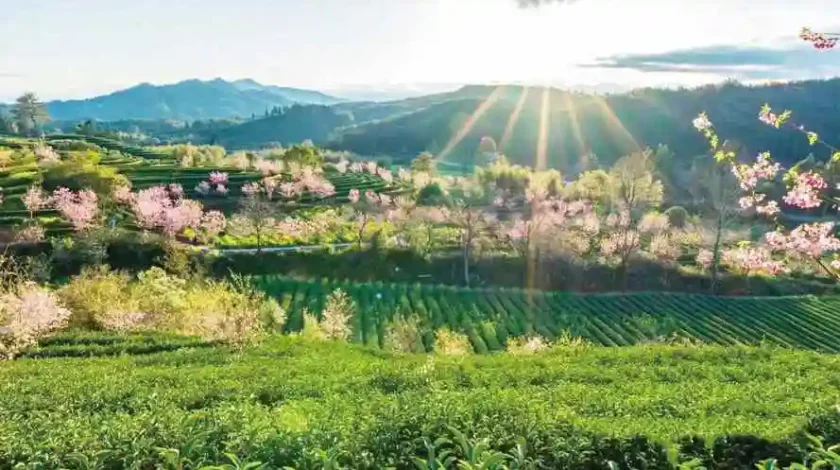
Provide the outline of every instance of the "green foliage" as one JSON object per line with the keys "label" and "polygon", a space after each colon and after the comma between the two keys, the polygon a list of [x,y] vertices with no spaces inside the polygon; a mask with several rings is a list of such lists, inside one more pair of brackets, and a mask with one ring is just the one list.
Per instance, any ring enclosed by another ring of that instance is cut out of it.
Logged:
{"label": "green foliage", "polygon": [[769,348],[654,345],[624,348],[554,349],[538,355],[522,357],[504,355],[459,357],[390,355],[336,342],[314,342],[292,337],[273,338],[258,347],[237,352],[204,346],[187,338],[131,335],[121,336],[85,333],[57,335],[30,354],[58,355],[63,349],[70,357],[3,363],[3,373],[13,379],[0,382],[3,438],[0,442],[0,466],[8,469],[20,464],[44,468],[80,468],[82,461],[93,468],[197,468],[220,465],[307,468],[390,468],[474,468],[503,463],[509,468],[608,468],[608,461],[618,462],[619,468],[676,468],[675,463],[700,459],[706,468],[742,469],[774,457],[781,467],[809,457],[811,443],[795,438],[802,431],[825,436],[838,426],[840,415],[828,411],[837,398],[831,393],[840,369],[837,356]]}
{"label": "green foliage", "polygon": [[71,152],[69,156],[60,163],[47,166],[42,175],[44,189],[51,191],[59,187],[66,187],[74,191],[85,189],[91,189],[100,195],[110,195],[113,189],[128,184],[128,179],[123,175],[119,174],[115,168],[100,164],[100,154],[94,151]]}
{"label": "green foliage", "polygon": [[324,157],[318,148],[311,145],[294,145],[283,153],[282,159],[287,162],[291,163],[295,163],[306,166],[320,167],[324,162]]}
{"label": "green foliage", "polygon": [[438,206],[447,205],[451,203],[448,195],[441,187],[438,183],[430,183],[418,190],[416,197],[418,205],[429,206]]}
{"label": "green foliage", "polygon": [[428,173],[426,174],[432,175],[436,174],[436,162],[432,154],[426,151],[422,152],[416,157],[411,161],[411,170],[415,172]]}
{"label": "green foliage", "polygon": [[687,210],[681,206],[672,206],[663,213],[667,216],[669,224],[672,227],[681,228],[685,227],[689,217]]}
{"label": "green foliage", "polygon": [[[418,323],[400,326],[405,330],[418,330],[421,337],[426,335],[419,325],[431,325],[439,339],[452,340],[453,350],[465,346],[469,351],[484,352],[488,346],[520,336],[524,337],[514,348],[523,349],[530,339],[541,337],[548,341],[562,339],[565,345],[583,341],[605,346],[622,346],[651,342],[687,340],[721,344],[756,344],[762,340],[779,346],[803,348],[828,352],[840,352],[840,347],[835,340],[840,322],[840,296],[759,298],[720,298],[708,296],[666,293],[596,294],[526,291],[519,289],[471,289],[424,285],[414,295],[410,284],[357,283],[348,285],[327,281],[296,281],[275,276],[253,278],[256,287],[275,299],[296,298],[300,300],[288,309],[289,318],[299,317],[308,308],[325,304],[328,293],[339,287],[348,295],[340,304],[346,305],[353,301],[357,307],[350,324],[356,325],[354,339],[365,340],[360,331],[383,331],[383,337],[393,323],[394,304],[404,297],[409,298]],[[529,344],[530,349],[541,350],[545,343],[541,341]],[[486,321],[494,321],[495,328],[484,327]]]}

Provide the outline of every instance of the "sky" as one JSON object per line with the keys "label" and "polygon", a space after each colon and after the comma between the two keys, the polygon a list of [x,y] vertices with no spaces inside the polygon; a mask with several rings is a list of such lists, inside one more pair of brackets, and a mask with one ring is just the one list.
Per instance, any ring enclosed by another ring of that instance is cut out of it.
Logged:
{"label": "sky", "polygon": [[0,101],[9,101],[25,91],[34,91],[47,100],[96,96],[144,82],[164,84],[191,78],[252,78],[264,84],[310,88],[349,95],[371,89],[405,93],[459,86],[464,83],[518,83],[560,86],[615,87],[694,85],[732,78],[748,81],[822,78],[840,75],[840,51],[818,52],[795,39],[803,25],[819,31],[840,32],[840,16],[830,0],[558,0],[538,8],[524,8],[511,0],[0,0]]}

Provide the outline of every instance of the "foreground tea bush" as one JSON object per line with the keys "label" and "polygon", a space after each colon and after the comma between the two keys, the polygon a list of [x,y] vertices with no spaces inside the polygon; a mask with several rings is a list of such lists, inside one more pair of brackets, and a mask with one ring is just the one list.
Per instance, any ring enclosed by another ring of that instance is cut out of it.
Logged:
{"label": "foreground tea bush", "polygon": [[[301,337],[274,337],[253,348],[230,350],[172,337],[159,339],[176,351],[114,357],[23,359],[0,364],[0,468],[141,468],[182,468],[231,464],[230,454],[243,462],[261,462],[267,468],[415,468],[415,458],[428,459],[430,446],[440,437],[456,443],[445,447],[458,459],[468,459],[457,433],[463,433],[472,447],[514,455],[522,439],[531,468],[608,468],[608,460],[623,468],[672,468],[675,461],[698,459],[708,468],[751,468],[762,459],[775,458],[783,467],[807,455],[807,442],[799,436],[802,431],[825,437],[827,443],[840,442],[840,416],[830,410],[840,399],[840,356],[765,347],[680,346],[653,345],[618,348],[557,346],[529,355],[504,354],[456,356],[399,354],[333,341],[311,341]],[[49,339],[42,352],[71,348],[77,357],[88,347],[92,353],[108,344],[117,349],[119,335],[62,333]],[[135,345],[147,339],[129,335],[127,342]]]}

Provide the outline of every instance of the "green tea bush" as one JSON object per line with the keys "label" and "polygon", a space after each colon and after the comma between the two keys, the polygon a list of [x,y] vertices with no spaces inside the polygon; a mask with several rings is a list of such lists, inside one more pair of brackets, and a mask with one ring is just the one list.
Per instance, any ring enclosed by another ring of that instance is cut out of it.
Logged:
{"label": "green tea bush", "polygon": [[388,353],[334,341],[309,341],[303,337],[277,337],[241,351],[206,346],[175,336],[157,336],[162,352],[151,353],[150,335],[66,334],[49,337],[30,357],[0,364],[0,468],[81,468],[79,461],[89,462],[84,468],[166,468],[172,455],[187,469],[230,464],[230,453],[242,462],[260,462],[268,468],[325,468],[329,460],[343,468],[414,468],[416,460],[447,454],[463,462],[492,454],[521,455],[536,468],[608,469],[610,460],[620,469],[672,469],[677,463],[699,459],[707,469],[746,469],[773,457],[781,468],[806,459],[811,449],[804,432],[830,439],[840,427],[840,414],[833,410],[840,368],[838,356],[766,347],[743,347],[650,345],[621,348],[589,347],[585,352],[559,347],[531,356],[492,355],[455,357]]}

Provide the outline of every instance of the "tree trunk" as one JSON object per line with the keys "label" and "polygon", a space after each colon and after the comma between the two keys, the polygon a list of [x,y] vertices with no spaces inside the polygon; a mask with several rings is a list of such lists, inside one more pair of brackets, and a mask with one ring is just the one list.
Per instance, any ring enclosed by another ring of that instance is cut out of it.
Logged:
{"label": "tree trunk", "polygon": [[723,216],[721,211],[718,217],[718,222],[716,228],[716,234],[713,249],[713,256],[711,270],[711,292],[714,296],[718,294],[719,286],[719,268],[721,256],[720,257],[721,245]]}
{"label": "tree trunk", "polygon": [[467,228],[463,235],[463,262],[464,274],[465,286],[470,286],[469,260],[470,256],[471,234],[471,229]]}

